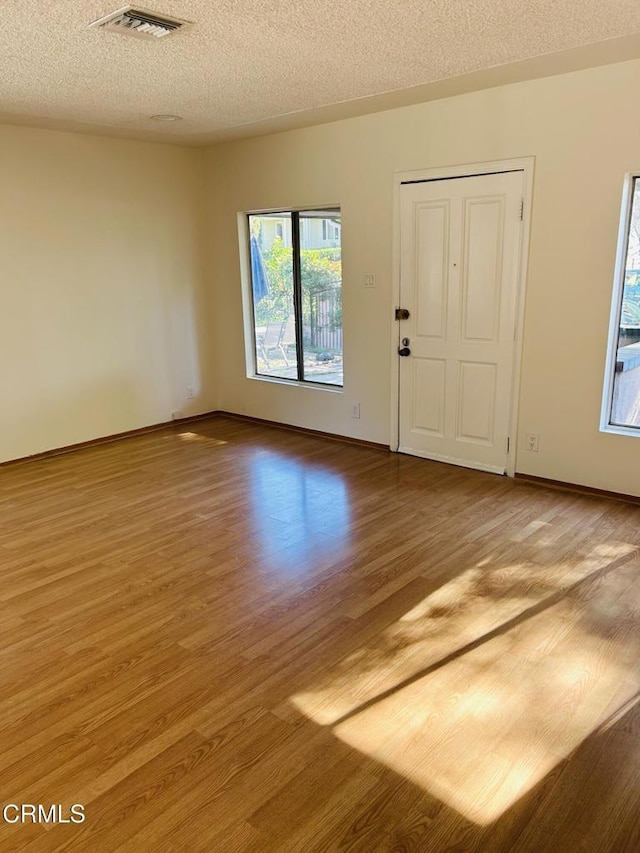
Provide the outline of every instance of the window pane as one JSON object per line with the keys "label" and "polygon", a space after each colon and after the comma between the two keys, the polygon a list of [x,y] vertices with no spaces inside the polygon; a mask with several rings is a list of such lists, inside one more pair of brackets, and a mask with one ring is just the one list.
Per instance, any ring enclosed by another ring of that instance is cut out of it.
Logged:
{"label": "window pane", "polygon": [[342,386],[343,382],[342,337],[342,293],[340,212],[336,210],[303,211],[299,214],[300,228],[301,295],[303,327],[302,331],[304,380]]}
{"label": "window pane", "polygon": [[292,379],[298,379],[293,294],[292,218],[290,213],[249,215],[251,271],[253,302],[256,359],[256,372],[261,375]]}
{"label": "window pane", "polygon": [[611,416],[610,420],[612,424],[630,427],[640,427],[640,185],[637,177],[634,181],[634,187],[628,241],[615,368]]}

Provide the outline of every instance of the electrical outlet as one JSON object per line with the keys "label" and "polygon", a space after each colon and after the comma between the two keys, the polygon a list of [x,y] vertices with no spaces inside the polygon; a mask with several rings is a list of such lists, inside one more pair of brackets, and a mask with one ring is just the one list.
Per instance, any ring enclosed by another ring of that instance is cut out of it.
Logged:
{"label": "electrical outlet", "polygon": [[365,273],[362,277],[363,286],[368,288],[375,287],[375,274],[371,273]]}
{"label": "electrical outlet", "polygon": [[526,447],[527,451],[534,452],[538,452],[539,448],[539,434],[535,433],[527,433],[526,438]]}
{"label": "electrical outlet", "polygon": [[360,417],[360,403],[358,402],[353,402],[351,405],[351,417],[354,418],[359,419]]}
{"label": "electrical outlet", "polygon": [[192,385],[188,385],[186,389],[188,399],[192,399],[195,398],[195,389]]}

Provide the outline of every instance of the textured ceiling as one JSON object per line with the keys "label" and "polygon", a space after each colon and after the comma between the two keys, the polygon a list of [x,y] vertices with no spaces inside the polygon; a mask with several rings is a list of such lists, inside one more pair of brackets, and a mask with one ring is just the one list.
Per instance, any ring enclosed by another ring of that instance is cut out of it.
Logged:
{"label": "textured ceiling", "polygon": [[[486,77],[486,69],[521,67],[521,78],[640,55],[640,5],[636,0],[395,0],[143,0],[141,6],[194,22],[194,26],[167,38],[149,41],[87,27],[90,22],[126,4],[117,0],[0,0],[0,121],[64,127],[192,144],[310,123],[455,92],[456,87],[438,88],[439,81],[467,80],[466,90],[480,86],[483,71],[489,86],[509,77]],[[160,125],[149,116],[176,112],[184,121]],[[571,59],[565,67],[556,63],[563,55]]]}

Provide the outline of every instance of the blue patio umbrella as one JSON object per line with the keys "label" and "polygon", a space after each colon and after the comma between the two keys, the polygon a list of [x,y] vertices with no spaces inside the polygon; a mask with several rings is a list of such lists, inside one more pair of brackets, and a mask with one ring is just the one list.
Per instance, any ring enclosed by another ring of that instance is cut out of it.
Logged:
{"label": "blue patio umbrella", "polygon": [[269,295],[270,292],[267,272],[261,250],[255,235],[252,235],[250,241],[251,268],[254,304],[257,305],[263,297]]}

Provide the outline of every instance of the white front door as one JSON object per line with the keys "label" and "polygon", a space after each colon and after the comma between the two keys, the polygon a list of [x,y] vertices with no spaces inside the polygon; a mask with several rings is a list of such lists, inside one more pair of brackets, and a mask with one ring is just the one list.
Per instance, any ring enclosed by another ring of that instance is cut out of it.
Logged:
{"label": "white front door", "polygon": [[399,349],[406,337],[410,354],[399,357],[399,451],[498,473],[506,470],[511,407],[524,181],[523,170],[403,184],[400,191],[400,306],[409,310],[409,319],[399,320]]}

